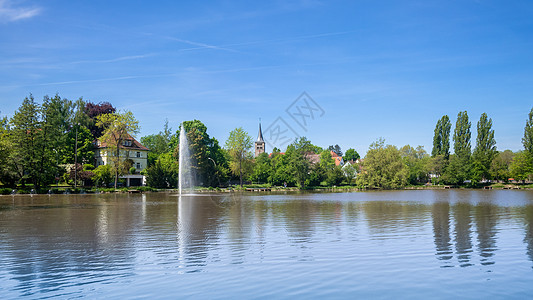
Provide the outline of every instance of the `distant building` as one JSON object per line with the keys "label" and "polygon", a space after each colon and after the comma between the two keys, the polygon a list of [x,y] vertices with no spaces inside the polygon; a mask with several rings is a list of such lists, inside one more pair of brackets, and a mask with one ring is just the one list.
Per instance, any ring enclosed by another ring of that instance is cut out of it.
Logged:
{"label": "distant building", "polygon": [[341,168],[344,164],[344,162],[343,158],[333,151],[330,151],[330,152],[332,159],[334,159],[336,167],[337,166],[341,166]]}
{"label": "distant building", "polygon": [[[147,157],[150,150],[132,137],[128,135],[128,136],[122,143],[120,147],[119,154],[122,160],[130,160],[135,170],[135,174],[130,174],[119,177],[126,179],[126,186],[140,186],[146,184],[145,176],[139,173],[147,167]],[[97,140],[95,153],[96,167],[103,165],[111,164],[111,157],[113,156],[106,144],[98,142]]]}
{"label": "distant building", "polygon": [[307,153],[306,155],[305,153],[305,158],[312,164],[318,164],[320,161],[320,154],[311,153]]}
{"label": "distant building", "polygon": [[[316,164],[320,162],[320,154],[310,153],[309,153],[305,155],[305,156],[308,161],[313,164]],[[342,157],[336,154],[335,152],[331,151],[330,152],[331,157],[334,161],[336,166],[341,166],[341,168],[344,164],[344,161]]]}
{"label": "distant building", "polygon": [[259,125],[259,130],[258,137],[255,143],[255,157],[260,156],[258,155],[265,152],[265,143],[262,135],[261,124],[260,122]]}

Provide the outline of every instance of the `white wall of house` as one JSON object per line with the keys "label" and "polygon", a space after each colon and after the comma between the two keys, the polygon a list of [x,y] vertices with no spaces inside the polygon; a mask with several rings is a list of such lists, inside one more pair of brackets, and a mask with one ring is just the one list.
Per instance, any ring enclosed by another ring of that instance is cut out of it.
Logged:
{"label": "white wall of house", "polygon": [[[133,167],[137,168],[136,169],[138,173],[147,167],[147,159],[148,151],[144,150],[140,150],[134,149],[133,150],[127,149],[120,149],[119,154],[122,159],[131,159],[133,162]],[[107,148],[96,149],[95,153],[96,163],[96,167],[103,165],[109,164],[113,156],[111,152]]]}

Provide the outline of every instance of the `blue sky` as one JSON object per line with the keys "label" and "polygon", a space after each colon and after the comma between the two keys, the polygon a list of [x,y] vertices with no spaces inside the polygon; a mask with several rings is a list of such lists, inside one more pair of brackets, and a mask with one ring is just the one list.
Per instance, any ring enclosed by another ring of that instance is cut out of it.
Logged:
{"label": "blue sky", "polygon": [[[454,125],[458,111],[467,110],[472,123],[472,145],[475,145],[476,122],[484,111],[492,118],[498,149],[520,150],[525,122],[533,103],[533,4],[529,1],[208,1],[106,1],[28,1],[0,0],[0,110],[2,116],[11,116],[23,99],[31,93],[40,101],[44,95],[58,95],[71,99],[83,98],[91,102],[110,101],[116,108],[131,110],[140,122],[142,136],[161,131],[166,117],[175,130],[183,120],[199,119],[207,125],[209,134],[224,144],[230,130],[241,126],[255,138],[259,117],[265,129],[280,117],[298,135],[304,135],[320,147],[338,143],[343,149],[354,148],[363,155],[371,143],[381,136],[393,145],[423,145],[427,151],[431,151],[434,126],[441,115],[448,114]],[[323,111],[301,127],[287,114],[286,109],[305,91]]]}

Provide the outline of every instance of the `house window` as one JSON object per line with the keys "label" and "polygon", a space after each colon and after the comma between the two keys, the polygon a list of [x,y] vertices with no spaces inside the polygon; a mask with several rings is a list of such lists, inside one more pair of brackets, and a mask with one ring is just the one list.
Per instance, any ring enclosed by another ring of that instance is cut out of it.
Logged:
{"label": "house window", "polygon": [[132,141],[130,140],[124,140],[123,143],[124,146],[131,146],[132,145]]}
{"label": "house window", "polygon": [[136,168],[139,169],[141,168],[141,164],[140,163],[136,163]]}
{"label": "house window", "polygon": [[136,157],[139,158],[141,157],[141,153],[140,152],[136,152]]}

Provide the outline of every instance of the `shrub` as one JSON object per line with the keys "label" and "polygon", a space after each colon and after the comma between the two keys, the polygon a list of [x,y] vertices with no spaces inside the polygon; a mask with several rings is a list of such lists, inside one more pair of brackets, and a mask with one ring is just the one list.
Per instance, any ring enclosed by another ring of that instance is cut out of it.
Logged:
{"label": "shrub", "polygon": [[10,188],[0,188],[0,194],[4,195],[8,195],[12,193],[12,189]]}

